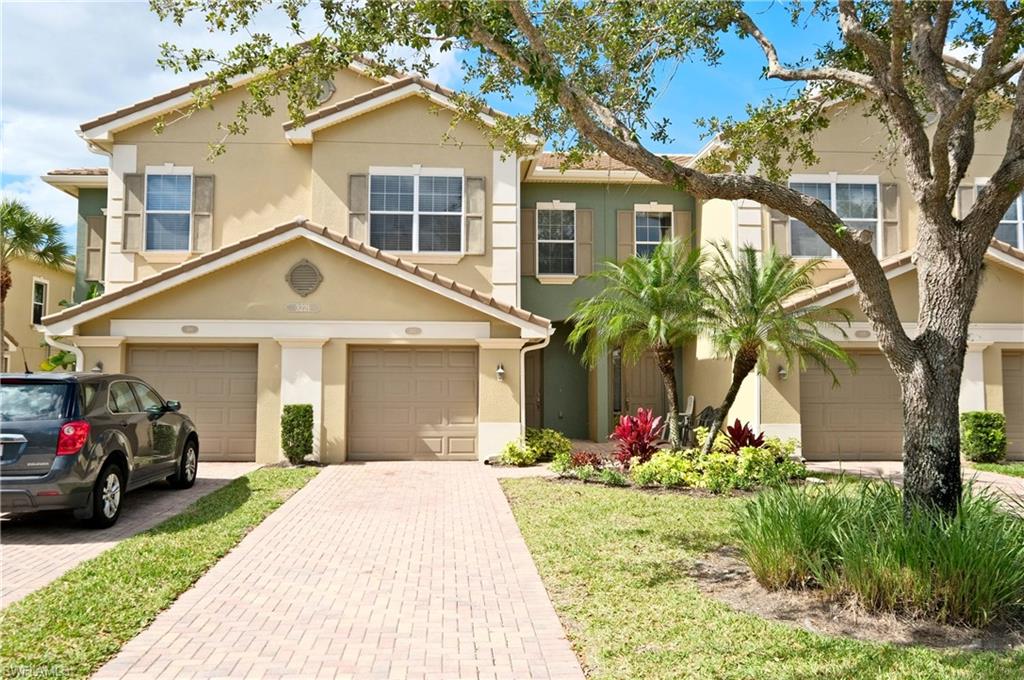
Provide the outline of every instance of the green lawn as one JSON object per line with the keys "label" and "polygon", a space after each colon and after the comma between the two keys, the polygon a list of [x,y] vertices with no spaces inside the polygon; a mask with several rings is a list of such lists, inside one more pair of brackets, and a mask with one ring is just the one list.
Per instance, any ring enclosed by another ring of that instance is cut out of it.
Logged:
{"label": "green lawn", "polygon": [[315,468],[269,468],[256,470],[201,499],[181,513],[150,530],[126,540],[93,559],[79,565],[54,582],[0,612],[0,677],[87,678],[148,624],[257,525],[319,471]]}
{"label": "green lawn", "polygon": [[1024,477],[1024,462],[1010,462],[1008,463],[969,463],[970,467],[985,471],[1019,477]]}
{"label": "green lawn", "polygon": [[873,679],[944,678],[999,679],[1024,676],[1024,651],[1012,654],[945,652],[868,643],[815,635],[734,611],[701,595],[686,575],[685,566],[698,555],[730,541],[730,509],[742,500],[694,498],[679,494],[653,494],[594,485],[564,484],[537,478],[503,480],[503,486],[552,599],[592,678],[770,678]]}

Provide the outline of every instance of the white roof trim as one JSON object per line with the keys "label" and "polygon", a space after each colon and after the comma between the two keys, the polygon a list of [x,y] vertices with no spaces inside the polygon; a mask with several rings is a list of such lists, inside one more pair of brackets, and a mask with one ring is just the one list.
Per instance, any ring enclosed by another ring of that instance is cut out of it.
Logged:
{"label": "white roof trim", "polygon": [[1024,272],[1024,264],[1021,260],[1006,253],[995,247],[990,246],[986,253],[987,257],[1020,272]]}
{"label": "white roof trim", "polygon": [[106,188],[108,179],[107,175],[75,175],[66,174],[62,175],[43,175],[39,178],[44,182],[71,196],[78,197],[78,189],[83,188]]}
{"label": "white roof trim", "polygon": [[332,239],[312,232],[306,227],[297,225],[293,228],[244,248],[131,293],[46,326],[46,332],[55,335],[73,335],[76,326],[175,287],[259,254],[299,238],[305,238],[384,272],[390,274],[480,312],[521,329],[525,338],[546,338],[550,329],[544,325],[527,321],[416,275],[412,274],[364,253],[338,243]]}

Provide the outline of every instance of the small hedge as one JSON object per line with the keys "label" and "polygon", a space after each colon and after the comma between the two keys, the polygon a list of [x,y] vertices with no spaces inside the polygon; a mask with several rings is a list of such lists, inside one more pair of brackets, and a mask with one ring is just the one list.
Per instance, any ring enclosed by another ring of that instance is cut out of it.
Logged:
{"label": "small hedge", "polygon": [[301,464],[306,456],[311,455],[313,450],[313,406],[309,404],[289,404],[284,406],[281,421],[281,445],[286,458],[293,464]]}
{"label": "small hedge", "polygon": [[990,411],[971,411],[960,414],[961,436],[961,449],[964,456],[970,461],[987,463],[1000,462],[1005,458],[1007,446],[1006,427],[1006,419],[1004,414]]}
{"label": "small hedge", "polygon": [[507,443],[500,453],[500,460],[502,464],[511,466],[524,467],[534,465],[538,459],[538,450],[527,444],[525,445],[515,439]]}

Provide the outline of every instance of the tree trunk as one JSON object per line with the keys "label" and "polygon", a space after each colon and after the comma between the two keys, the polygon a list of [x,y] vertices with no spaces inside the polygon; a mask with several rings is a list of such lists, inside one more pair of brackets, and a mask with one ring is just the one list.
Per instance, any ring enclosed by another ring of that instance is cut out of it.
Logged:
{"label": "tree trunk", "polygon": [[732,382],[720,407],[716,409],[714,419],[703,447],[703,455],[709,454],[714,446],[714,442],[734,402],[740,388],[746,377],[757,366],[757,350],[743,349],[738,352],[733,361]]}
{"label": "tree trunk", "polygon": [[5,263],[0,268],[0,357],[6,350],[6,336],[5,332],[6,328],[5,310],[8,293],[12,285],[12,277],[9,269]]}
{"label": "tree trunk", "polygon": [[680,450],[682,446],[678,421],[678,408],[677,391],[675,375],[675,360],[674,349],[670,347],[658,346],[655,350],[658,366],[661,372],[667,400],[666,429],[668,430],[670,447],[674,450]]}

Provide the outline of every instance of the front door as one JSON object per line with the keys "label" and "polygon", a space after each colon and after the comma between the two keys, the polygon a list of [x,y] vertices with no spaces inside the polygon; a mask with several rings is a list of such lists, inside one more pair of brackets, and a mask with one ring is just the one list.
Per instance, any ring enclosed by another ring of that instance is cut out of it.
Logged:
{"label": "front door", "polygon": [[625,413],[634,414],[638,408],[650,409],[658,416],[665,416],[665,397],[663,383],[656,359],[652,352],[647,352],[631,366],[623,360],[622,373],[624,408]]}
{"label": "front door", "polygon": [[539,428],[543,427],[543,401],[542,392],[543,388],[542,369],[542,351],[532,351],[525,355],[525,395],[526,427]]}

